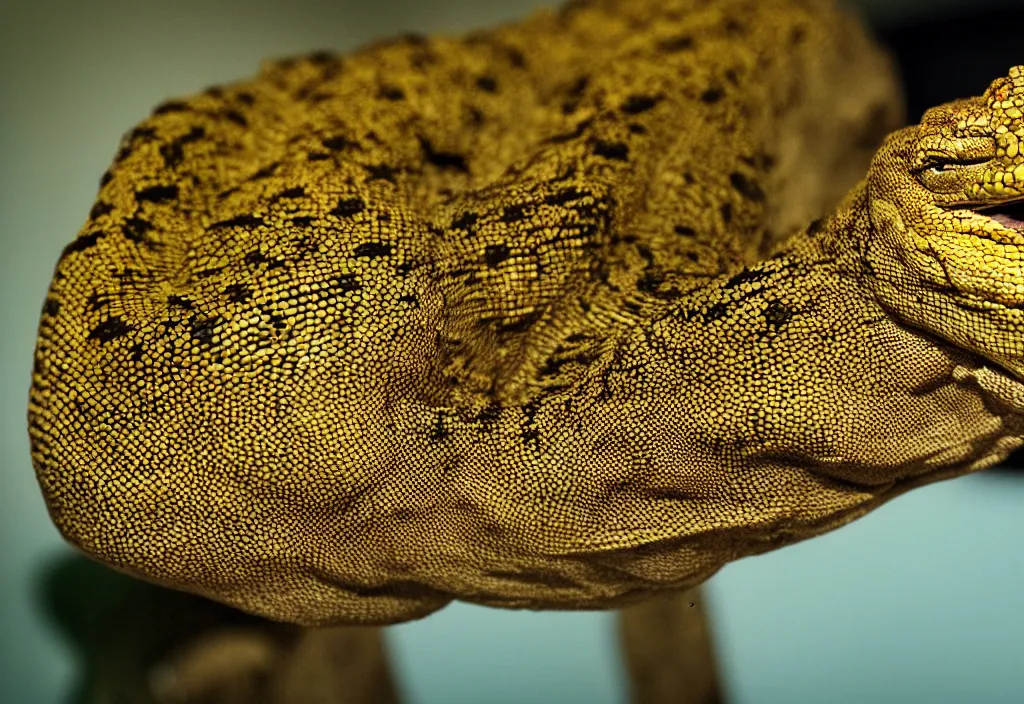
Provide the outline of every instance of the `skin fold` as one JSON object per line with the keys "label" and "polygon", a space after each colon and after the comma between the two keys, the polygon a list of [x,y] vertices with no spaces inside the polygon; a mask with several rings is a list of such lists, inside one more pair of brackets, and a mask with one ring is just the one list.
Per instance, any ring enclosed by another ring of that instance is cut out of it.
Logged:
{"label": "skin fold", "polygon": [[[1024,227],[1011,202],[1024,196],[1024,77],[1017,67],[981,96],[936,108],[871,151],[902,120],[893,70],[855,22],[825,1],[607,1],[571,5],[510,25],[457,38],[404,37],[342,56],[324,54],[270,63],[253,79],[164,104],[125,137],[84,228],[61,255],[42,315],[28,414],[34,465],[53,520],[70,543],[120,570],[273,618],[311,625],[393,623],[426,615],[455,599],[508,608],[589,609],[625,606],[662,590],[694,587],[729,562],[840,527],[910,488],[992,466],[1021,444],[1024,378]],[[867,174],[825,218],[822,214],[867,168]]]}

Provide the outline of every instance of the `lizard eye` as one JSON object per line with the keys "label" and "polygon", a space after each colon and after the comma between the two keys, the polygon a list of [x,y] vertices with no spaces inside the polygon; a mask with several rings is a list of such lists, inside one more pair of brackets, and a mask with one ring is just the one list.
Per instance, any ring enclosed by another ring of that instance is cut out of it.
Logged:
{"label": "lizard eye", "polygon": [[956,170],[988,163],[992,159],[988,156],[970,159],[957,159],[946,157],[934,157],[928,160],[919,170],[931,174],[943,174],[952,172]]}

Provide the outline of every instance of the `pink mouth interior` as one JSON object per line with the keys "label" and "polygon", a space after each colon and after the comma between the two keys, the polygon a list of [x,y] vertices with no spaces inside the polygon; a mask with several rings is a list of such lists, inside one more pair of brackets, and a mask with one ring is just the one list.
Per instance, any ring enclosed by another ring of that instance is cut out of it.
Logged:
{"label": "pink mouth interior", "polygon": [[1018,230],[1024,230],[1024,221],[1004,213],[988,213],[989,217],[998,222],[1006,228]]}
{"label": "pink mouth interior", "polygon": [[987,207],[979,208],[975,210],[989,217],[997,222],[1004,227],[1020,231],[1024,231],[1024,201],[1008,203]]}

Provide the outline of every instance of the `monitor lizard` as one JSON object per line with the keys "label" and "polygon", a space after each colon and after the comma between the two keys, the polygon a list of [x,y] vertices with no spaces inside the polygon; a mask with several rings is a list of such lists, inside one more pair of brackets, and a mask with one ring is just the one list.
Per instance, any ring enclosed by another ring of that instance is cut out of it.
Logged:
{"label": "monitor lizard", "polygon": [[1024,220],[1015,201],[1024,197],[1024,76],[1018,66],[981,96],[935,108],[873,149],[902,120],[895,72],[856,22],[824,0],[593,0],[461,37],[402,36],[344,55],[325,53],[267,63],[256,78],[164,103],[124,138],[81,233],[61,254],[42,313],[28,410],[33,461],[52,519],[69,542],[118,569],[269,617],[309,625],[394,623],[427,615],[455,599],[508,608],[591,609],[625,606],[660,591],[693,587],[731,561],[833,530],[911,488],[992,466],[1021,444],[1024,364]]}

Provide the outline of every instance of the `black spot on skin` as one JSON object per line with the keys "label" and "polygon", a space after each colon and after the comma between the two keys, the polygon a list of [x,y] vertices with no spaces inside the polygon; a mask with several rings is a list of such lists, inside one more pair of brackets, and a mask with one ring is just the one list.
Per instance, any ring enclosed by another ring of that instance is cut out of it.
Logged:
{"label": "black spot on skin", "polygon": [[567,92],[570,98],[579,98],[585,93],[590,81],[590,75],[582,75],[577,78]]}
{"label": "black spot on skin", "polygon": [[393,184],[396,183],[396,178],[397,170],[389,165],[383,164],[375,165],[363,165],[363,167],[368,173],[370,177],[369,181],[376,180],[383,180]]}
{"label": "black spot on skin", "polygon": [[686,308],[684,309],[680,309],[676,315],[679,320],[684,322],[688,322],[694,319],[700,315],[699,311],[695,309],[691,308]]}
{"label": "black spot on skin", "polygon": [[732,172],[729,177],[732,187],[745,197],[755,202],[763,202],[765,198],[764,192],[757,183],[751,180],[741,173],[737,172]]}
{"label": "black spot on skin", "polygon": [[724,223],[726,224],[730,224],[732,220],[732,207],[730,203],[724,203],[720,208],[720,213]]}
{"label": "black spot on skin", "polygon": [[99,201],[94,204],[89,213],[89,218],[95,220],[102,216],[110,213],[113,209],[113,205],[102,201]]}
{"label": "black spot on skin", "polygon": [[658,50],[663,52],[670,53],[692,49],[694,45],[693,38],[687,34],[674,37],[659,41],[657,45]]}
{"label": "black spot on skin", "polygon": [[723,24],[723,28],[726,34],[735,35],[746,32],[746,27],[734,18],[728,18]]}
{"label": "black spot on skin", "polygon": [[201,127],[193,127],[189,132],[160,147],[160,151],[165,163],[169,167],[173,167],[179,164],[184,158],[184,145],[203,139],[206,135],[205,129]]}
{"label": "black spot on skin", "polygon": [[525,218],[525,205],[520,203],[515,203],[504,208],[500,217],[500,220],[505,223],[511,223],[519,221]]}
{"label": "black spot on skin", "polygon": [[808,226],[807,231],[808,235],[814,236],[821,232],[823,228],[823,218],[817,218],[811,222]]}
{"label": "black spot on skin", "polygon": [[129,240],[138,243],[144,243],[146,234],[154,229],[153,225],[147,221],[133,217],[127,219],[123,226],[123,232],[125,237]]}
{"label": "black spot on skin", "polygon": [[60,307],[60,303],[56,298],[48,297],[44,304],[43,310],[44,314],[51,317],[55,317],[59,313]]}
{"label": "black spot on skin", "polygon": [[340,275],[335,278],[335,285],[340,292],[350,292],[360,290],[361,286],[355,274],[346,273]]}
{"label": "black spot on skin", "polygon": [[169,295],[167,299],[168,304],[174,306],[190,310],[194,309],[194,305],[192,301],[186,298],[176,295]]}
{"label": "black spot on skin", "polygon": [[393,248],[391,244],[380,242],[367,242],[359,245],[353,252],[353,256],[359,258],[369,258],[371,259],[380,257],[391,256]]}
{"label": "black spot on skin", "polygon": [[748,283],[752,284],[760,282],[770,277],[770,273],[763,270],[753,270],[745,268],[729,279],[724,288],[729,289],[737,287],[744,283]]}
{"label": "black spot on skin", "polygon": [[664,281],[664,278],[652,272],[645,272],[643,276],[635,282],[637,290],[645,293],[654,294]]}
{"label": "black spot on skin", "polygon": [[331,158],[330,154],[318,152],[309,152],[307,155],[307,160],[315,162],[316,161],[322,161],[327,160]]}
{"label": "black spot on skin", "polygon": [[243,260],[248,265],[252,266],[270,261],[259,249],[248,252],[245,256]]}
{"label": "black spot on skin", "polygon": [[225,267],[213,267],[197,271],[195,275],[198,278],[208,278],[220,273]]}
{"label": "black spot on skin", "polygon": [[290,219],[288,223],[299,227],[309,227],[314,220],[314,218],[310,216],[301,216]]}
{"label": "black spot on skin", "polygon": [[153,111],[152,115],[158,115],[186,111],[190,109],[188,104],[182,101],[173,100],[171,101],[167,101],[157,106]]}
{"label": "black spot on skin", "polygon": [[276,161],[271,164],[268,164],[251,176],[249,178],[250,181],[257,181],[262,178],[265,178],[269,176],[273,176],[273,173],[282,165]]}
{"label": "black spot on skin", "polygon": [[474,419],[476,423],[487,424],[491,423],[499,418],[503,407],[496,403],[490,403],[478,412]]}
{"label": "black spot on skin", "polygon": [[135,328],[123,322],[121,317],[117,316],[113,316],[105,320],[90,332],[87,339],[98,339],[101,345],[130,333]]}
{"label": "black spot on skin", "polygon": [[497,80],[491,76],[485,75],[477,78],[476,81],[476,86],[480,89],[486,92],[493,93],[497,92]]}
{"label": "black spot on skin", "polygon": [[257,228],[265,225],[264,220],[250,214],[237,216],[226,220],[216,222],[210,225],[208,229],[213,230],[233,227],[252,228]]}
{"label": "black spot on skin", "polygon": [[351,217],[365,210],[365,202],[361,199],[357,197],[355,198],[343,198],[339,200],[335,208],[330,211],[330,214],[344,218]]}
{"label": "black spot on skin", "polygon": [[143,355],[143,347],[142,343],[137,343],[129,350],[130,356],[131,361],[136,362],[141,362]]}
{"label": "black spot on skin", "polygon": [[200,126],[196,126],[191,128],[189,132],[175,140],[183,144],[191,143],[199,140],[205,137],[206,133],[204,128]]}
{"label": "black spot on skin", "polygon": [[500,263],[504,261],[510,256],[510,252],[508,246],[504,244],[490,245],[486,246],[484,256],[485,261],[488,267],[493,268],[497,267]]}
{"label": "black spot on skin", "polygon": [[704,317],[704,320],[708,322],[712,322],[721,318],[726,315],[728,308],[725,303],[720,302],[713,305],[709,308],[707,313]]}
{"label": "black spot on skin", "polygon": [[782,302],[778,300],[771,300],[768,304],[764,314],[767,324],[772,328],[777,330],[788,322],[793,317],[794,313],[791,309]]}
{"label": "black spot on skin", "polygon": [[422,47],[427,45],[431,42],[428,37],[421,33],[411,32],[406,32],[392,41],[397,44],[402,43],[417,47]]}
{"label": "black spot on skin", "polygon": [[235,95],[235,97],[237,100],[247,106],[250,106],[254,104],[255,100],[254,96],[249,93],[245,92],[240,92]]}
{"label": "black spot on skin", "polygon": [[701,94],[699,99],[706,104],[714,104],[721,100],[724,96],[724,93],[721,89],[713,88],[705,91]]}
{"label": "black spot on skin", "polygon": [[342,150],[357,146],[356,143],[342,136],[322,138],[321,142],[325,148],[335,151]]}
{"label": "black spot on skin", "polygon": [[470,211],[464,211],[451,223],[450,228],[455,229],[467,230],[473,226],[478,221],[479,216],[476,212]]}
{"label": "black spot on skin", "polygon": [[419,300],[417,296],[412,294],[404,295],[398,298],[399,302],[407,303],[413,308],[419,308]]}
{"label": "black spot on skin", "polygon": [[193,339],[204,344],[210,344],[212,340],[215,328],[221,321],[221,317],[214,317],[192,322],[190,332]]}
{"label": "black spot on skin", "polygon": [[646,134],[648,131],[646,127],[640,124],[634,123],[629,123],[627,126],[630,132],[634,134]]}
{"label": "black spot on skin", "polygon": [[790,41],[790,45],[795,47],[801,44],[805,41],[807,34],[806,28],[802,26],[797,26],[792,28],[789,39]]}
{"label": "black spot on skin", "polygon": [[527,331],[541,318],[543,313],[539,310],[536,310],[511,323],[507,323],[499,324],[497,328],[497,332],[502,333],[518,333]]}
{"label": "black spot on skin", "polygon": [[628,114],[639,114],[647,111],[653,108],[660,102],[661,98],[656,96],[631,95],[621,107],[622,111]]}
{"label": "black spot on skin", "polygon": [[248,122],[242,114],[235,110],[228,110],[223,113],[225,117],[232,122],[242,127],[248,127]]}
{"label": "black spot on skin", "polygon": [[176,141],[161,146],[160,151],[166,166],[172,168],[178,165],[184,158],[184,151],[180,143]]}
{"label": "black spot on skin", "polygon": [[469,173],[469,169],[465,157],[459,154],[450,152],[436,151],[431,141],[424,136],[418,136],[419,143],[426,159],[431,164],[442,169],[451,169],[459,171],[463,173]]}
{"label": "black spot on skin", "polygon": [[391,101],[400,101],[405,99],[405,94],[402,89],[394,86],[381,86],[378,96],[382,98]]}
{"label": "black spot on skin", "polygon": [[685,237],[693,237],[697,234],[695,229],[691,227],[680,225],[675,225],[673,230],[677,235]]}
{"label": "black spot on skin", "polygon": [[340,62],[339,56],[334,52],[327,50],[318,50],[307,55],[307,59],[312,63],[323,66],[328,65],[332,65]]}
{"label": "black spot on skin", "polygon": [[302,187],[294,187],[281,192],[278,195],[279,198],[300,198],[306,195],[305,189]]}
{"label": "black spot on skin", "polygon": [[588,119],[579,123],[572,132],[555,135],[544,140],[544,143],[555,144],[569,142],[582,136],[585,132],[593,123],[593,119]]}
{"label": "black spot on skin", "polygon": [[229,285],[224,289],[224,293],[228,296],[228,301],[236,303],[248,300],[252,297],[252,292],[246,284],[240,283],[234,283]]}
{"label": "black spot on skin", "polygon": [[594,195],[587,191],[583,191],[573,186],[569,186],[553,194],[546,196],[543,201],[545,204],[550,205],[564,206],[569,203],[583,198]]}
{"label": "black spot on skin", "polygon": [[607,159],[624,161],[628,160],[629,148],[626,144],[619,142],[611,142],[599,139],[594,142],[594,153],[599,156]]}
{"label": "black spot on skin", "polygon": [[103,295],[98,292],[95,292],[87,298],[87,302],[89,305],[91,311],[97,311],[109,303],[109,300],[105,299]]}
{"label": "black spot on skin", "polygon": [[99,182],[101,188],[109,183],[114,178],[110,170],[106,170],[101,176]]}
{"label": "black spot on skin", "polygon": [[433,441],[440,441],[447,437],[449,433],[444,425],[443,416],[439,414],[431,431],[430,438]]}
{"label": "black spot on skin", "polygon": [[[563,359],[557,359],[554,357],[548,357],[544,366],[539,372],[540,377],[547,377],[556,376],[561,373],[561,370],[563,366],[573,361],[567,358]],[[563,348],[559,346],[556,352],[560,352]]]}
{"label": "black spot on skin", "polygon": [[563,114],[568,115],[576,111],[589,84],[590,78],[587,74],[576,79],[576,80],[567,92],[568,97],[562,106],[562,110]]}
{"label": "black spot on skin", "polygon": [[130,131],[127,136],[127,141],[132,142],[140,140],[147,140],[155,138],[157,133],[155,129],[151,127],[136,127]]}
{"label": "black spot on skin", "polygon": [[135,193],[135,198],[137,202],[144,202],[163,203],[177,199],[179,194],[178,186],[173,185],[161,185],[149,187]]}
{"label": "black spot on skin", "polygon": [[[654,265],[654,257],[649,247],[642,243],[636,245],[637,250],[639,255],[646,261],[648,266]],[[636,235],[629,234],[622,236],[623,241],[634,242],[637,240]]]}

